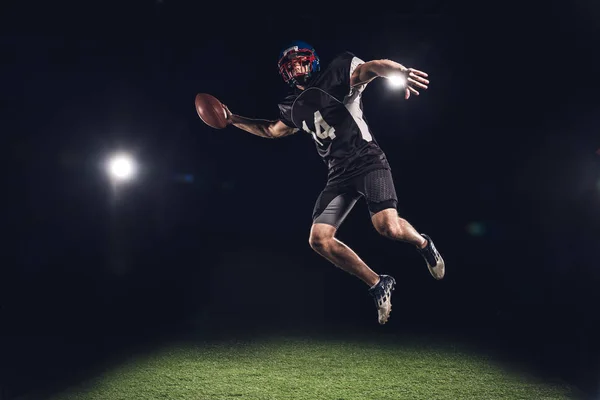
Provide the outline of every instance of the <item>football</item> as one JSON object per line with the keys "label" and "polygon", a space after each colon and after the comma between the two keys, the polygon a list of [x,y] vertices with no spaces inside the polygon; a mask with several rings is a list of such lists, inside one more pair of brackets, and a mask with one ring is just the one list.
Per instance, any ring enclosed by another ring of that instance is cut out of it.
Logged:
{"label": "football", "polygon": [[197,93],[195,100],[195,105],[198,115],[204,123],[215,129],[224,129],[227,125],[227,115],[222,103],[218,99],[211,95],[206,93]]}

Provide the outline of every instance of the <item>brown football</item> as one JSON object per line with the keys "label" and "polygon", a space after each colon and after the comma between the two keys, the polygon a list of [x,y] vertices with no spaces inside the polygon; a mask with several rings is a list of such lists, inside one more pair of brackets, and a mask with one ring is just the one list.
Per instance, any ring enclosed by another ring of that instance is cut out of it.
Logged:
{"label": "brown football", "polygon": [[205,93],[197,93],[195,100],[196,111],[203,122],[215,129],[224,129],[227,125],[225,109],[220,101],[212,95]]}

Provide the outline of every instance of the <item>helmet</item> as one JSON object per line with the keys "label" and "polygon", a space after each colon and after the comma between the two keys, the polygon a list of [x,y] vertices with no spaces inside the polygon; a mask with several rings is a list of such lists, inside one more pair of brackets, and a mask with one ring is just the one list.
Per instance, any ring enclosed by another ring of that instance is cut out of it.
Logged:
{"label": "helmet", "polygon": [[[304,84],[316,73],[320,70],[320,60],[314,48],[306,42],[300,41],[293,41],[280,52],[278,64],[279,72],[285,82],[292,86],[292,87],[298,84]],[[294,75],[294,70],[292,60],[299,60],[300,62],[308,64],[308,71],[306,74],[298,75]]]}

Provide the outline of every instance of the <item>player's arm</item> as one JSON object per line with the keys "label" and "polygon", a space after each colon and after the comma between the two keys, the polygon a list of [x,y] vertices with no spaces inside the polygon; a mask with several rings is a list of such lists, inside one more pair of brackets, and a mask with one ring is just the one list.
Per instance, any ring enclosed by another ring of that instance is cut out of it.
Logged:
{"label": "player's arm", "polygon": [[363,63],[357,66],[351,75],[350,84],[353,87],[367,84],[377,77],[390,78],[401,76],[406,80],[406,98],[410,97],[410,93],[420,95],[416,88],[427,89],[429,82],[426,78],[428,75],[424,72],[412,68],[408,68],[397,62],[387,59],[380,60],[374,60]]}
{"label": "player's arm", "polygon": [[293,128],[288,126],[280,120],[253,119],[244,117],[231,113],[228,108],[224,105],[227,116],[227,123],[257,136],[270,139],[279,138],[291,135],[297,132],[298,128]]}
{"label": "player's arm", "polygon": [[252,119],[233,114],[231,117],[231,125],[255,135],[266,138],[271,138],[271,139],[284,137],[296,133],[299,129],[289,127],[280,120],[274,120]]}

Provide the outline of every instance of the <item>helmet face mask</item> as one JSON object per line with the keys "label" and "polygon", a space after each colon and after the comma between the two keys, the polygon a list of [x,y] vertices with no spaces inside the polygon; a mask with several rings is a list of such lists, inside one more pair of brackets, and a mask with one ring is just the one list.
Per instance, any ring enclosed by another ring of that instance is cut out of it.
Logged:
{"label": "helmet face mask", "polygon": [[307,84],[310,79],[320,68],[319,58],[313,47],[304,42],[296,41],[280,53],[280,57],[278,63],[279,72],[285,82],[292,86]]}

